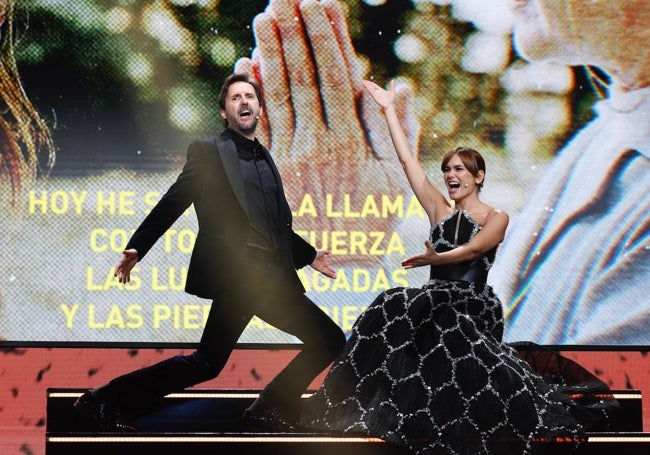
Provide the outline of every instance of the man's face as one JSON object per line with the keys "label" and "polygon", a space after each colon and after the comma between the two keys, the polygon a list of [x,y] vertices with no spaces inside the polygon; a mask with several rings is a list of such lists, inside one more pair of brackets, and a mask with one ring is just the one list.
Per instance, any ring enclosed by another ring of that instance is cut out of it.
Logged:
{"label": "man's face", "polygon": [[227,121],[228,127],[251,139],[254,137],[259,118],[261,111],[261,107],[254,88],[252,85],[246,82],[236,82],[229,86],[224,109],[221,109],[221,117]]}
{"label": "man's face", "polygon": [[509,0],[515,15],[514,40],[518,53],[531,60],[547,60],[570,65],[606,65],[629,51],[631,46],[638,46],[642,43],[632,43],[640,30],[645,29],[644,21],[639,19],[640,14],[647,17],[647,0],[627,0],[623,1],[601,0]]}

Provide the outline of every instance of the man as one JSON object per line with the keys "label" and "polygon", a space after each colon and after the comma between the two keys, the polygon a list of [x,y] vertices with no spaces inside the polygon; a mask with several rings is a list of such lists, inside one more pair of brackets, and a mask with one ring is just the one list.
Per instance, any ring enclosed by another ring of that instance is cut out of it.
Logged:
{"label": "man", "polygon": [[254,136],[262,109],[260,86],[245,73],[235,73],[225,80],[219,97],[220,113],[227,127],[219,137],[194,141],[188,148],[187,161],[180,175],[134,233],[115,269],[115,275],[121,283],[129,282],[132,269],[184,211],[193,203],[197,214],[199,228],[187,275],[186,292],[213,300],[198,349],[190,355],[173,357],[154,365],[119,377],[81,396],[74,406],[81,412],[94,418],[103,431],[134,431],[120,420],[120,408],[127,404],[144,403],[215,377],[220,373],[243,330],[254,314],[279,329],[298,337],[304,343],[301,352],[267,386],[242,418],[248,423],[288,431],[299,416],[300,396],[318,374],[333,360],[346,341],[342,330],[306,296],[295,269],[309,265],[330,278],[335,278],[335,272],[326,261],[327,251],[317,251],[293,231],[291,214],[277,169],[269,153]]}

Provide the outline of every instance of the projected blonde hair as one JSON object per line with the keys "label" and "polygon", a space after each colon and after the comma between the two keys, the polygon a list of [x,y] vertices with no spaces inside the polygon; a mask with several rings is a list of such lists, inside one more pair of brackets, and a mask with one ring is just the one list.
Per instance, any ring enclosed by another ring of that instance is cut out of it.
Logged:
{"label": "projected blonde hair", "polygon": [[39,172],[46,174],[53,167],[55,156],[55,149],[49,129],[28,98],[23,88],[16,65],[14,54],[14,27],[13,20],[15,4],[13,0],[0,0],[0,183],[2,187],[10,186],[11,192],[3,191],[2,204],[6,203],[15,208],[24,192],[30,188]]}

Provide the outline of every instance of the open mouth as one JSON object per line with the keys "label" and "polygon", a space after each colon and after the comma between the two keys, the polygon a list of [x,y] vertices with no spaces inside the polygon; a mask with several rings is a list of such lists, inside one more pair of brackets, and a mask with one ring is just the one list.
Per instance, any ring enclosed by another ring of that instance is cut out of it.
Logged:
{"label": "open mouth", "polygon": [[253,113],[249,110],[247,109],[243,109],[238,112],[239,116],[243,118],[247,118],[251,116],[252,114]]}
{"label": "open mouth", "polygon": [[460,188],[460,183],[458,182],[450,182],[449,181],[448,186],[451,189],[455,189]]}

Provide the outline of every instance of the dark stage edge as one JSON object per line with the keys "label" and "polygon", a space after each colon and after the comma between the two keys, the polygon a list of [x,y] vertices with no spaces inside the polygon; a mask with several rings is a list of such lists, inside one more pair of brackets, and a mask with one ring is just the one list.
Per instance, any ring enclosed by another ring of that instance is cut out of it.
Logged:
{"label": "dark stage edge", "polygon": [[[258,455],[332,455],[408,455],[404,449],[376,438],[358,437],[309,433],[275,433],[254,431],[240,424],[240,417],[243,411],[257,396],[258,391],[236,390],[191,390],[167,396],[163,402],[140,416],[131,414],[126,420],[138,429],[138,433],[99,433],[86,421],[75,412],[72,405],[85,389],[47,389],[46,455],[114,454],[125,455],[148,453],[171,453],[176,450],[184,455],[207,454],[233,455],[252,452]],[[600,433],[589,433],[587,442],[582,444],[575,453],[579,455],[633,455],[650,454],[650,433],[642,433],[641,394],[639,390],[622,390],[613,392],[621,404],[621,412],[611,431]],[[536,444],[550,449],[547,453],[565,453],[566,443],[543,441]]]}

